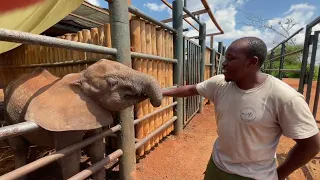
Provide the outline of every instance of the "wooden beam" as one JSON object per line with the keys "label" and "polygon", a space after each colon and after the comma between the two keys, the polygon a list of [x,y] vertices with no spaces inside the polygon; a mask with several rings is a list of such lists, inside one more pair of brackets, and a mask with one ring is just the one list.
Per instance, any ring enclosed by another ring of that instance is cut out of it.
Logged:
{"label": "wooden beam", "polygon": [[[207,12],[207,10],[205,9],[201,9],[203,10],[200,10],[192,12],[192,14],[196,16],[197,15],[203,14]],[[160,21],[164,23],[172,22],[172,18],[169,18],[167,19]],[[187,14],[185,14],[184,13],[183,18],[186,18],[191,17]]]}
{"label": "wooden beam", "polygon": [[208,14],[213,22],[220,31],[221,34],[224,34],[224,32],[216,20],[213,14],[209,5],[208,4],[207,0],[201,0],[201,1],[204,6],[206,10],[207,8]]}
{"label": "wooden beam", "polygon": [[[183,18],[185,21],[195,29],[198,31],[199,31],[199,29],[195,27],[192,23],[185,18]],[[170,3],[169,3],[165,0],[160,0],[171,9],[172,9],[172,7]]]}
{"label": "wooden beam", "polygon": [[84,17],[73,13],[71,13],[68,15],[84,20],[98,25],[103,26],[103,23],[98,22]]}

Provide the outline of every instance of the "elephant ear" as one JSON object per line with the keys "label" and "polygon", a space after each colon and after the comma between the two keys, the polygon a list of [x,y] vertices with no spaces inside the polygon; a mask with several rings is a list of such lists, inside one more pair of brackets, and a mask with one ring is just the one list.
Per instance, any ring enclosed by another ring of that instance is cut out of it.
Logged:
{"label": "elephant ear", "polygon": [[37,92],[28,105],[25,116],[25,120],[34,122],[43,128],[50,131],[59,131],[82,130],[87,130],[94,129],[109,125],[113,122],[113,119],[111,113],[95,102],[81,91],[80,86],[75,85],[73,82],[77,82],[82,76],[81,74],[69,74],[53,84]]}

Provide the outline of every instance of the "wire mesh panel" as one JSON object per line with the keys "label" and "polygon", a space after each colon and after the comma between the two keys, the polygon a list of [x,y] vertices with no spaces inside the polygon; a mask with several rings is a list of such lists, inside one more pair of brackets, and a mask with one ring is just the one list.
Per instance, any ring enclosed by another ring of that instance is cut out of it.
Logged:
{"label": "wire mesh panel", "polygon": [[[184,60],[183,64],[184,74],[184,84],[187,85],[192,85],[196,84],[200,82],[200,69],[201,51],[201,46],[189,40],[184,39]],[[200,100],[200,96],[190,96],[192,97],[188,97],[184,98],[184,126],[187,125],[187,124],[198,111],[199,109]]]}

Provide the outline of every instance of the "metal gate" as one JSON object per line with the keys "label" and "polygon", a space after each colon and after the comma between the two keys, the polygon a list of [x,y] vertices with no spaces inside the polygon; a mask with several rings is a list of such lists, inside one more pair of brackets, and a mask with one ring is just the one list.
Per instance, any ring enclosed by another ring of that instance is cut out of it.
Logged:
{"label": "metal gate", "polygon": [[[184,45],[183,49],[184,49],[183,70],[184,76],[183,74],[183,79],[184,85],[192,85],[196,84],[200,82],[200,72],[201,50],[201,46],[192,41],[185,38],[184,39]],[[183,124],[185,127],[188,123],[194,116],[199,110],[200,106],[200,97],[199,95],[197,96],[193,96],[184,98],[183,105],[184,103],[183,114]]]}

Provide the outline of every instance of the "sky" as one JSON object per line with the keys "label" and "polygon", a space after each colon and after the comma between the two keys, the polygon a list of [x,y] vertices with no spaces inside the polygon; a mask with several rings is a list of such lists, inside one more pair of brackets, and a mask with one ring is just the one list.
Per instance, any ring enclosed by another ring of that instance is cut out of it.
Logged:
{"label": "sky", "polygon": [[[320,16],[320,0],[207,0],[217,21],[225,33],[221,35],[214,36],[214,46],[216,49],[219,41],[223,42],[223,44],[227,46],[236,39],[246,36],[253,36],[261,38],[266,43],[269,50],[282,41],[288,34],[286,33],[292,34],[302,27],[304,28],[311,21]],[[173,11],[159,0],[131,0],[131,5],[132,5],[156,19],[161,20],[171,17]],[[207,29],[206,30],[207,34],[212,33],[219,32],[219,31],[210,19],[208,14],[204,14],[199,17],[202,22],[206,22]],[[193,11],[204,9],[204,8],[200,0],[187,0],[187,9],[192,12]],[[188,28],[190,30],[183,33],[187,36],[198,36],[198,31],[193,29],[190,25],[184,22],[184,28]],[[85,0],[101,7],[108,8],[108,3],[104,0]],[[304,30],[295,36],[295,44],[303,44],[305,31]],[[290,25],[294,25],[287,33],[280,27],[288,28],[287,19],[292,19]],[[267,24],[273,28],[273,29],[262,27],[260,25]],[[206,37],[207,46],[210,46],[210,37]],[[317,59],[320,63],[320,48],[318,48],[318,55]],[[319,24],[312,30],[320,30],[320,24]],[[187,19],[197,26],[197,23],[190,18]],[[172,4],[172,0],[166,0],[171,4]],[[281,21],[282,25],[279,25],[279,21]],[[173,26],[169,22],[168,25]]]}

